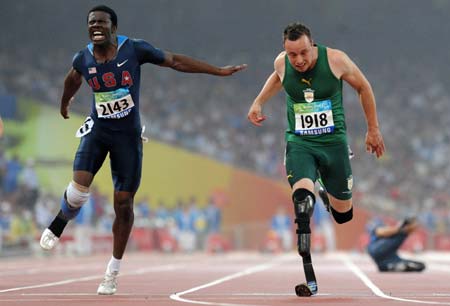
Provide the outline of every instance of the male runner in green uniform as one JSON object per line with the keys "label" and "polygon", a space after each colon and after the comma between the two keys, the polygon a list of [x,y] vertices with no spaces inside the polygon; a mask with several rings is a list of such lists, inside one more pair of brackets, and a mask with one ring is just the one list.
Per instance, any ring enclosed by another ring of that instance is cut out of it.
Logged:
{"label": "male runner in green uniform", "polygon": [[277,56],[274,63],[275,71],[271,74],[250,108],[248,115],[248,120],[259,127],[266,118],[262,113],[262,106],[283,87],[286,93],[288,127],[285,136],[287,142],[286,151],[286,173],[291,187],[297,226],[298,242],[298,250],[303,259],[307,283],[296,286],[296,293],[300,296],[309,296],[317,293],[317,286],[311,262],[310,249],[310,228],[309,223],[315,204],[314,185],[319,175],[327,191],[331,206],[330,210],[337,223],[345,223],[352,219],[353,211],[351,198],[353,181],[347,143],[345,119],[342,101],[342,80],[346,81],[358,93],[364,111],[368,129],[366,136],[366,150],[379,158],[383,155],[385,148],[377,119],[375,98],[370,84],[355,63],[342,51],[314,44],[310,31],[304,24],[294,23],[287,26],[284,32],[284,51]]}

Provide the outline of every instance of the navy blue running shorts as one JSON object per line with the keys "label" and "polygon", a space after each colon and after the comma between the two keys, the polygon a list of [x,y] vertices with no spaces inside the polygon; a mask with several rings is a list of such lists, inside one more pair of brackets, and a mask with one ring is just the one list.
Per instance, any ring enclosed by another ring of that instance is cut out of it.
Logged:
{"label": "navy blue running shorts", "polygon": [[94,126],[91,132],[81,138],[79,146],[75,156],[73,167],[73,171],[87,171],[95,175],[101,167],[108,153],[110,156],[110,165],[115,191],[119,191],[136,192],[140,184],[142,168],[142,158],[143,152],[141,135],[140,130],[114,131]]}

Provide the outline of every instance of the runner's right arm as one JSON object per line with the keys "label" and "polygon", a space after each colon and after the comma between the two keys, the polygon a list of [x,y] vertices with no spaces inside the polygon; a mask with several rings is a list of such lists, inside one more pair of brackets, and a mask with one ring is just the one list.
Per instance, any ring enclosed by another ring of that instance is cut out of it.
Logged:
{"label": "runner's right arm", "polygon": [[69,107],[74,98],[75,93],[77,92],[80,87],[82,83],[82,75],[73,68],[71,68],[66,77],[64,83],[64,89],[63,94],[61,100],[60,112],[64,119],[69,119],[68,111],[69,113]]}
{"label": "runner's right arm", "polygon": [[284,76],[284,61],[285,53],[283,50],[277,57],[274,62],[274,72],[269,76],[264,85],[262,89],[258,95],[255,99],[249,110],[247,118],[253,124],[257,126],[262,126],[261,122],[265,120],[266,116],[262,115],[262,106],[269,100],[277,93],[282,89],[282,79]]}
{"label": "runner's right arm", "polygon": [[262,106],[271,98],[282,89],[282,84],[280,78],[275,70],[269,77],[258,95],[255,99],[249,110],[248,115],[248,120],[252,123],[257,126],[262,126],[261,122],[265,120],[266,116],[262,115]]}

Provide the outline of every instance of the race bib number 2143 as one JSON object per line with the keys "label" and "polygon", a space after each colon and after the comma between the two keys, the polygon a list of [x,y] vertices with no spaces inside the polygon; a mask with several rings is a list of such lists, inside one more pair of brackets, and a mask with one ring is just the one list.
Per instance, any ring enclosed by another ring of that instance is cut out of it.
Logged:
{"label": "race bib number 2143", "polygon": [[128,89],[120,89],[113,92],[99,93],[95,93],[95,105],[97,112],[98,118],[113,119],[117,119],[122,118],[128,115],[133,107],[134,107],[134,103],[130,93],[129,94]]}

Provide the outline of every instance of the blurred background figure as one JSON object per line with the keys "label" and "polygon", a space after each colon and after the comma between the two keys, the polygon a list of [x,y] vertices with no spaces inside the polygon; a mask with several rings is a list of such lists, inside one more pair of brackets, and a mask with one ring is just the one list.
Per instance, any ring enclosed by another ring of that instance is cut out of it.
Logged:
{"label": "blurred background figure", "polygon": [[205,208],[205,212],[207,223],[207,231],[208,235],[210,234],[219,233],[221,229],[222,215],[220,208],[218,206],[215,201],[213,197],[210,197],[207,204]]}
{"label": "blurred background figure", "polygon": [[272,217],[271,224],[271,230],[275,233],[277,238],[280,242],[283,251],[291,251],[293,246],[292,221],[290,217],[287,213],[285,206],[279,205],[277,209],[276,214]]}
{"label": "blurred background figure", "polygon": [[35,170],[35,163],[33,159],[29,158],[26,162],[18,178],[20,187],[22,192],[21,202],[20,205],[27,209],[32,210],[34,207],[39,196],[39,187],[40,189],[39,180],[37,174]]}
{"label": "blurred background figure", "polygon": [[425,264],[421,262],[404,259],[398,256],[397,252],[409,235],[419,227],[419,225],[415,218],[406,218],[403,222],[393,226],[385,225],[382,219],[376,216],[368,225],[368,229],[370,236],[369,244],[367,249],[370,256],[376,264],[380,272],[419,272],[425,269]]}
{"label": "blurred background figure", "polygon": [[[314,232],[312,245],[313,251],[325,251],[330,252],[336,250],[336,236],[335,229],[330,213],[326,209],[322,200],[318,193],[316,191],[316,203],[313,214],[312,218],[314,226]],[[314,241],[321,241],[322,238],[324,242],[323,246],[320,244],[314,243]]]}
{"label": "blurred background figure", "polygon": [[92,238],[93,230],[93,226],[95,211],[95,197],[89,197],[89,199],[79,212],[75,219],[75,231],[74,229],[75,250],[76,254],[81,255],[90,255],[93,250]]}
{"label": "blurred background figure", "polygon": [[179,250],[183,252],[192,252],[196,249],[196,245],[197,241],[195,233],[195,227],[194,220],[195,212],[192,207],[187,204],[182,202],[182,200],[179,200],[174,214],[177,227],[177,241]]}
{"label": "blurred background figure", "polygon": [[165,227],[168,222],[169,218],[171,217],[169,212],[167,208],[165,203],[161,200],[158,203],[158,205],[155,210],[155,216],[154,214],[155,220],[155,225],[157,228],[161,228]]}
{"label": "blurred background figure", "polygon": [[18,156],[13,154],[12,158],[6,161],[6,165],[5,174],[3,180],[3,190],[5,194],[5,195],[9,195],[11,196],[14,192],[18,190],[19,184],[19,176],[23,168]]}

